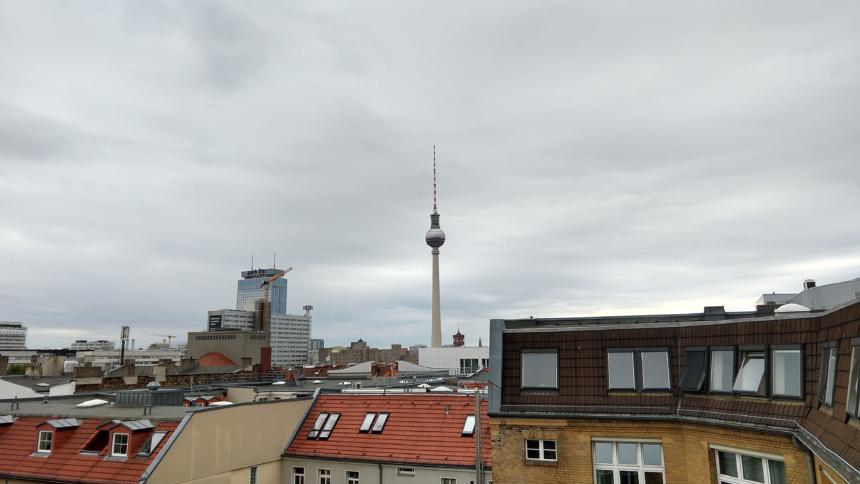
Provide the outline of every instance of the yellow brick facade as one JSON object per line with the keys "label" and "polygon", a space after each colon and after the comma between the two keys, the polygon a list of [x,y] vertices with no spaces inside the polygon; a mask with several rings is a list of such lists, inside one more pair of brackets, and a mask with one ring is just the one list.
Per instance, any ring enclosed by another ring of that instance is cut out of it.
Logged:
{"label": "yellow brick facade", "polygon": [[[495,418],[491,419],[494,484],[545,483],[590,484],[594,482],[592,460],[592,438],[655,439],[662,441],[666,484],[703,484],[716,482],[715,457],[711,445],[780,456],[784,459],[787,481],[793,484],[811,484],[808,453],[794,444],[790,436],[706,425],[670,422],[580,420],[519,418]],[[558,459],[556,463],[525,461],[525,439],[557,440]]]}

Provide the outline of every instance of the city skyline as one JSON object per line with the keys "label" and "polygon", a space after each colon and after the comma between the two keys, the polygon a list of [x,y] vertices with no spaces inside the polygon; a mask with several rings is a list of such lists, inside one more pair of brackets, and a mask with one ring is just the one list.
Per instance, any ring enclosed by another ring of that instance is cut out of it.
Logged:
{"label": "city skyline", "polygon": [[545,9],[523,4],[460,4],[455,17],[442,5],[284,5],[276,2],[253,8],[227,3],[183,4],[110,3],[89,11],[69,4],[2,3],[0,12],[0,321],[19,321],[28,327],[27,346],[64,346],[78,339],[116,339],[121,325],[129,323],[139,344],[206,328],[207,310],[235,307],[236,273],[247,268],[250,255],[278,254],[279,265],[292,266],[288,312],[299,315],[304,304],[314,305],[313,337],[338,346],[361,338],[375,346],[430,344],[431,271],[425,242],[432,144],[437,144],[447,234],[441,279],[443,344],[460,327],[470,345],[488,341],[490,318],[504,318],[701,311],[708,304],[748,310],[763,292],[799,292],[806,277],[823,284],[860,277],[859,162],[860,34],[854,25],[860,6],[844,1],[814,11],[793,2],[772,6],[717,3],[661,12],[646,4],[619,8],[561,4]]}

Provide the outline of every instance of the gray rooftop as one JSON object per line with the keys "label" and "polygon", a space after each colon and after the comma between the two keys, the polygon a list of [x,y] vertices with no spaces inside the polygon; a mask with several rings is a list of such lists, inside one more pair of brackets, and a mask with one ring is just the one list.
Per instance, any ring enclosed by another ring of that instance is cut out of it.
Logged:
{"label": "gray rooftop", "polygon": [[192,410],[182,406],[157,406],[151,407],[151,413],[144,414],[144,408],[140,406],[117,406],[110,404],[87,408],[76,408],[77,404],[96,398],[111,400],[107,397],[89,394],[71,397],[49,398],[46,401],[42,399],[24,399],[17,402],[18,408],[13,409],[13,401],[0,401],[0,414],[15,416],[35,416],[54,417],[58,419],[81,418],[126,419],[143,419],[148,418],[155,419],[180,420],[186,412]]}

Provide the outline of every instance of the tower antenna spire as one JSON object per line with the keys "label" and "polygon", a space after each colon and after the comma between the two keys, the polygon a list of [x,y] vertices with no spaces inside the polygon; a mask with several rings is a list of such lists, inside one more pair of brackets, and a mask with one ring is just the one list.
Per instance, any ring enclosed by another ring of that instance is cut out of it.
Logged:
{"label": "tower antenna spire", "polygon": [[433,212],[436,213],[437,211],[437,192],[436,169],[436,146],[434,143],[433,148]]}

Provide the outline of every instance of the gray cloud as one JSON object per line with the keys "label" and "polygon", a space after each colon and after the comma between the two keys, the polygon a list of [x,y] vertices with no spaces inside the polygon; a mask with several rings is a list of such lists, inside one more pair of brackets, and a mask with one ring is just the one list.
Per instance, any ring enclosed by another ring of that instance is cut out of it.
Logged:
{"label": "gray cloud", "polygon": [[34,328],[31,345],[63,345],[79,330],[81,337],[115,337],[117,325],[128,322],[139,341],[152,341],[154,334],[202,328],[206,310],[234,305],[235,280],[252,253],[267,262],[275,249],[282,264],[291,265],[289,307],[297,313],[305,302],[316,306],[314,334],[338,344],[362,337],[374,344],[427,342],[429,329],[430,257],[422,237],[429,224],[431,144],[439,145],[440,212],[448,240],[442,250],[443,331],[453,334],[459,325],[473,344],[493,317],[699,310],[706,303],[749,309],[760,292],[797,290],[805,276],[828,282],[859,276],[860,134],[860,36],[853,21],[860,7],[849,1],[811,9],[801,2],[667,5],[472,2],[459,5],[343,2],[312,5],[128,2],[95,11],[80,4],[0,5],[0,93],[0,264],[0,320],[22,320]]}

